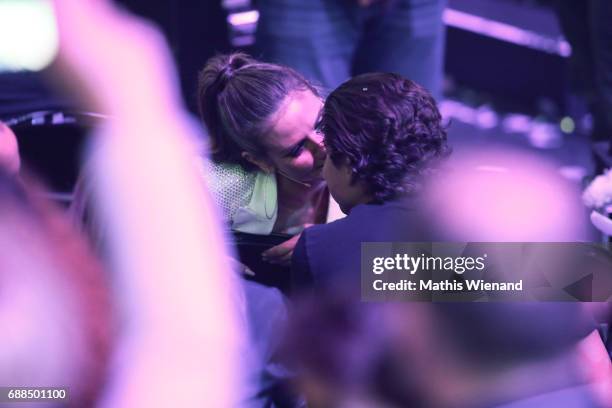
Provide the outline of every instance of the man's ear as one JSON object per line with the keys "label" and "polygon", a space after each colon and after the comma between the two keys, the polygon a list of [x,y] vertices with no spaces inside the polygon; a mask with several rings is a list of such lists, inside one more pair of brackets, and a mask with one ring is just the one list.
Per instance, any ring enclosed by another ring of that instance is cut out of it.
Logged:
{"label": "man's ear", "polygon": [[262,172],[270,174],[274,171],[274,167],[266,160],[255,157],[255,156],[248,152],[242,152],[241,154],[242,158],[254,165],[262,171]]}
{"label": "man's ear", "polygon": [[353,172],[351,164],[348,158],[344,157],[342,161],[342,171],[345,172],[346,175],[348,175],[352,176]]}
{"label": "man's ear", "polygon": [[353,170],[350,161],[347,157],[342,157],[342,160],[340,164],[340,171],[345,174],[344,175],[348,181],[349,180],[350,185],[354,185],[354,184],[356,180],[353,174]]}

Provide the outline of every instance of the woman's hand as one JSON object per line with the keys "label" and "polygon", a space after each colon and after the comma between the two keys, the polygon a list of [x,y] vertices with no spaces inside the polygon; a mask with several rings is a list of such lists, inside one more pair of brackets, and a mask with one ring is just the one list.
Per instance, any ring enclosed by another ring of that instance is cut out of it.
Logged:
{"label": "woman's hand", "polygon": [[262,253],[262,259],[267,262],[273,264],[284,266],[290,266],[293,253],[293,251],[301,235],[299,234],[286,241],[278,245],[267,250]]}
{"label": "woman's hand", "polygon": [[251,276],[255,276],[255,273],[245,264],[234,258],[230,256],[228,257],[231,270],[232,270],[241,275]]}

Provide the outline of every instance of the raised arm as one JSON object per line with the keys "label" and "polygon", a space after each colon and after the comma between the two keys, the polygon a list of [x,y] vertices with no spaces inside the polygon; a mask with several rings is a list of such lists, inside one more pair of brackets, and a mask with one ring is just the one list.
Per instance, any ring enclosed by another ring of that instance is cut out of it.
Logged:
{"label": "raised arm", "polygon": [[235,310],[238,296],[225,260],[225,249],[217,216],[193,164],[196,154],[195,141],[199,133],[182,112],[169,51],[160,33],[149,25],[119,10],[105,0],[54,0],[61,46],[54,70],[68,82],[76,85],[72,90],[86,106],[111,115],[108,125],[98,131],[91,155],[96,202],[109,233],[108,239],[114,267],[112,275],[115,299],[122,319],[122,336],[116,353],[110,386],[102,407],[231,406],[235,379],[236,349],[240,335]]}

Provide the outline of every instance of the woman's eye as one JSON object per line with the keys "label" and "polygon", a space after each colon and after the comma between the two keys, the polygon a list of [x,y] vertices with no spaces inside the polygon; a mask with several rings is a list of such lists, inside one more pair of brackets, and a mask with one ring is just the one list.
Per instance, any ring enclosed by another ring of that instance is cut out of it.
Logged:
{"label": "woman's eye", "polygon": [[292,157],[298,157],[303,150],[305,145],[301,144],[292,149],[289,153],[289,156]]}

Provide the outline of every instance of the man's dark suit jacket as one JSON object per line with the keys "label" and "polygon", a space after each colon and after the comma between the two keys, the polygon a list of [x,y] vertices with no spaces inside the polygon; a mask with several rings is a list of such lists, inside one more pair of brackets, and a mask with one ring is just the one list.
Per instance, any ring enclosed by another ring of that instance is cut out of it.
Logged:
{"label": "man's dark suit jacket", "polygon": [[361,242],[425,242],[438,240],[431,224],[426,222],[419,200],[404,198],[380,204],[365,204],[354,207],[347,217],[328,224],[316,225],[305,229],[295,247],[292,262],[293,290],[299,293],[302,289],[317,288],[341,289],[351,295],[359,296],[361,292]]}

